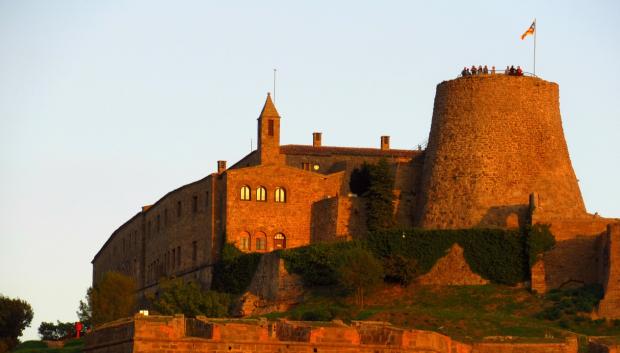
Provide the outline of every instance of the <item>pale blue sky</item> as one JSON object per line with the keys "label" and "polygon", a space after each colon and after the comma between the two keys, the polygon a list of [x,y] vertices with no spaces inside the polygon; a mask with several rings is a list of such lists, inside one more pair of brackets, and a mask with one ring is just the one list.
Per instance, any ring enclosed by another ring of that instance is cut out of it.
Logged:
{"label": "pale blue sky", "polygon": [[436,84],[456,76],[464,65],[520,65],[531,72],[533,39],[518,40],[535,16],[538,20],[537,75],[560,84],[561,108],[569,151],[589,211],[620,218],[620,150],[618,143],[620,136],[620,1],[306,1],[10,1],[0,0],[0,293],[23,298],[33,305],[36,318],[24,338],[34,338],[40,321],[76,320],[75,311],[91,280],[91,259],[114,229],[138,211],[172,189],[214,172],[218,158],[232,163],[250,151],[250,138],[255,140],[256,120],[267,91],[272,90],[272,68],[278,68],[276,104],[282,116],[282,143],[311,143],[311,132],[322,130],[324,145],[379,146],[379,135],[391,135],[394,148],[412,148],[427,139]]}

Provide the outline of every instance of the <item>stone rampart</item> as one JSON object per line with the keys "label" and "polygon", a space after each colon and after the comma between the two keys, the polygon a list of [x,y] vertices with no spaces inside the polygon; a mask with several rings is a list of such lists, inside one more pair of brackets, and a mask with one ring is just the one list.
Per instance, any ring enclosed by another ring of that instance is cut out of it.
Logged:
{"label": "stone rampart", "polygon": [[169,317],[151,317],[137,316],[132,320],[124,320],[115,322],[96,329],[86,339],[85,353],[153,353],[157,352],[176,353],[238,352],[253,353],[285,352],[300,353],[355,353],[491,353],[577,353],[576,339],[570,338],[563,342],[551,343],[484,343],[465,344],[435,332],[402,329],[383,322],[353,322],[351,326],[338,322],[315,323],[282,321],[272,322],[265,320],[208,320],[204,318],[186,319],[181,316]]}

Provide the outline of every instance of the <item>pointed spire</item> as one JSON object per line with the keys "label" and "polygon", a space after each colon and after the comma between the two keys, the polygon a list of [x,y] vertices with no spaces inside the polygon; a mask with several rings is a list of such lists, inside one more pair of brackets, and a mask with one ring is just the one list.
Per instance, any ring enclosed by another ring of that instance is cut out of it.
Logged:
{"label": "pointed spire", "polygon": [[266,100],[263,108],[261,112],[260,117],[279,117],[279,113],[278,113],[274,104],[271,98],[271,96],[269,92],[268,91]]}

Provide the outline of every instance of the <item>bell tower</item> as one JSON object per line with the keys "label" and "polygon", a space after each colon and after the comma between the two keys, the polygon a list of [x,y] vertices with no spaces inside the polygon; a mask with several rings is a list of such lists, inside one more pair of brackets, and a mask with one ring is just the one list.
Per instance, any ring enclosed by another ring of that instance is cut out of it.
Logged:
{"label": "bell tower", "polygon": [[280,117],[273,102],[269,93],[268,94],[264,106],[258,119],[258,142],[259,164],[272,164],[280,162],[282,160],[280,154]]}

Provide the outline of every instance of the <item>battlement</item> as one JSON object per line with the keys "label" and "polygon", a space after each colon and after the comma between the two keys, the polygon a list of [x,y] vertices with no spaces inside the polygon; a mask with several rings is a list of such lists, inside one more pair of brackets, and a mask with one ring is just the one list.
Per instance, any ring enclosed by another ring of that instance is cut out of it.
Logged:
{"label": "battlement", "polygon": [[577,340],[571,336],[565,340],[541,343],[499,343],[487,342],[468,344],[456,341],[447,336],[435,332],[398,328],[384,322],[374,322],[354,321],[350,326],[339,321],[325,322],[310,322],[250,320],[210,319],[200,317],[195,319],[185,318],[181,315],[171,316],[145,316],[137,315],[133,318],[121,320],[107,324],[94,330],[86,339],[85,352],[92,353],[114,352],[123,353],[144,353],[161,352],[178,353],[201,352],[312,352],[322,353],[351,352],[372,353],[379,352],[406,353],[410,352],[463,353],[503,353],[513,352],[517,349],[531,353],[577,353]]}

